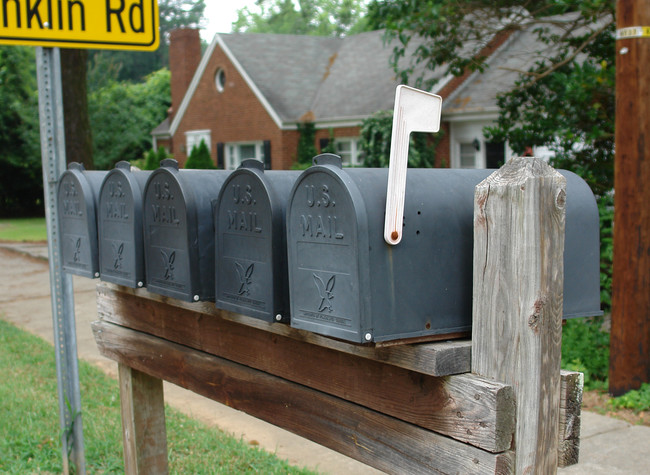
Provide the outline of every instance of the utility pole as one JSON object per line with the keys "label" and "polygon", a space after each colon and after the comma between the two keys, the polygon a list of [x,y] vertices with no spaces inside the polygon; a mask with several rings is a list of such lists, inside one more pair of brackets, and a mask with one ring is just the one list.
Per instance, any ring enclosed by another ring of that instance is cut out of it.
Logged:
{"label": "utility pole", "polygon": [[609,391],[614,395],[619,395],[650,381],[650,8],[645,0],[617,0],[616,76],[615,196],[612,316],[609,385]]}

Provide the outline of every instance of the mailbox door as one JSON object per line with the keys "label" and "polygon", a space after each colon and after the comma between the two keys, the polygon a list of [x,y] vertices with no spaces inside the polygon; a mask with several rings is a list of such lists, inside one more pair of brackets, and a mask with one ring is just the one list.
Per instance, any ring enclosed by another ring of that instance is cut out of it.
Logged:
{"label": "mailbox door", "polygon": [[128,161],[123,165],[119,165],[106,176],[100,192],[98,210],[99,248],[99,255],[100,275],[102,280],[134,288],[144,286],[144,257],[142,225],[142,196],[146,179],[152,173],[141,171],[130,173]]}
{"label": "mailbox door", "polygon": [[97,226],[94,197],[92,187],[81,170],[72,168],[63,173],[58,188],[58,210],[61,228],[61,247],[63,270],[67,272],[86,277],[93,278],[99,276],[97,237]]}
{"label": "mailbox door", "polygon": [[190,266],[190,252],[197,247],[191,240],[190,231],[195,228],[195,219],[192,215],[192,208],[188,208],[182,188],[176,175],[180,172],[161,168],[153,172],[147,183],[144,196],[144,211],[145,257],[147,280],[147,287],[150,291],[171,297],[191,301],[194,297]]}
{"label": "mailbox door", "polygon": [[234,172],[222,188],[215,217],[217,258],[216,267],[216,306],[268,321],[274,321],[274,301],[273,244],[272,212],[269,191],[254,170],[241,169]]}
{"label": "mailbox door", "polygon": [[369,329],[367,319],[367,298],[369,294],[367,220],[363,199],[345,171],[334,165],[313,166],[304,172],[294,187],[288,207],[287,222],[287,232],[291,311],[291,326],[351,341],[362,342]]}
{"label": "mailbox door", "polygon": [[285,219],[286,206],[292,187],[301,172],[285,171],[264,171],[262,164],[255,160],[247,160],[231,175],[222,188],[215,213],[216,268],[215,272],[216,306],[270,322],[274,321],[289,322],[288,280],[286,258]]}

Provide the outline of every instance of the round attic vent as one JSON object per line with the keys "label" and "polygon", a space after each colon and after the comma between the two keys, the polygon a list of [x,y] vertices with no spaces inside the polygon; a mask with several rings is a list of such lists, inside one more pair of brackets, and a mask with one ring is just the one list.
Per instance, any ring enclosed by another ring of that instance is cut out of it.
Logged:
{"label": "round attic vent", "polygon": [[226,78],[225,71],[221,68],[219,68],[216,73],[215,76],[215,84],[218,91],[219,92],[223,92],[225,87],[226,82]]}

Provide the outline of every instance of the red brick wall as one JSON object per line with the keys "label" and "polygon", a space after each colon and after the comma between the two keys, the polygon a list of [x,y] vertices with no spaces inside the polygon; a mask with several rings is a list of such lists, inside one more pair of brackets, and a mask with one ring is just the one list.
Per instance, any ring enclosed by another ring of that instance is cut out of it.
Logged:
{"label": "red brick wall", "polygon": [[[297,131],[281,131],[272,118],[218,45],[216,46],[177,130],[173,137],[174,147],[174,156],[181,165],[185,163],[188,151],[185,151],[185,132],[195,130],[211,129],[211,153],[215,164],[217,159],[216,143],[245,142],[271,140],[272,169],[288,169],[295,156],[297,144]],[[223,92],[218,91],[215,82],[215,77],[218,69],[224,69],[226,81]]]}

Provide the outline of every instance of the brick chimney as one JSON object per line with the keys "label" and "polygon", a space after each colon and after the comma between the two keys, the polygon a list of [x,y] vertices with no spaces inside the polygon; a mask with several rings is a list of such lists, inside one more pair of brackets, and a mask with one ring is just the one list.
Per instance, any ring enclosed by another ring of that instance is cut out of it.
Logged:
{"label": "brick chimney", "polygon": [[171,121],[178,110],[195,72],[201,60],[201,43],[198,29],[182,28],[170,32],[169,60],[171,76],[171,107],[169,115]]}

